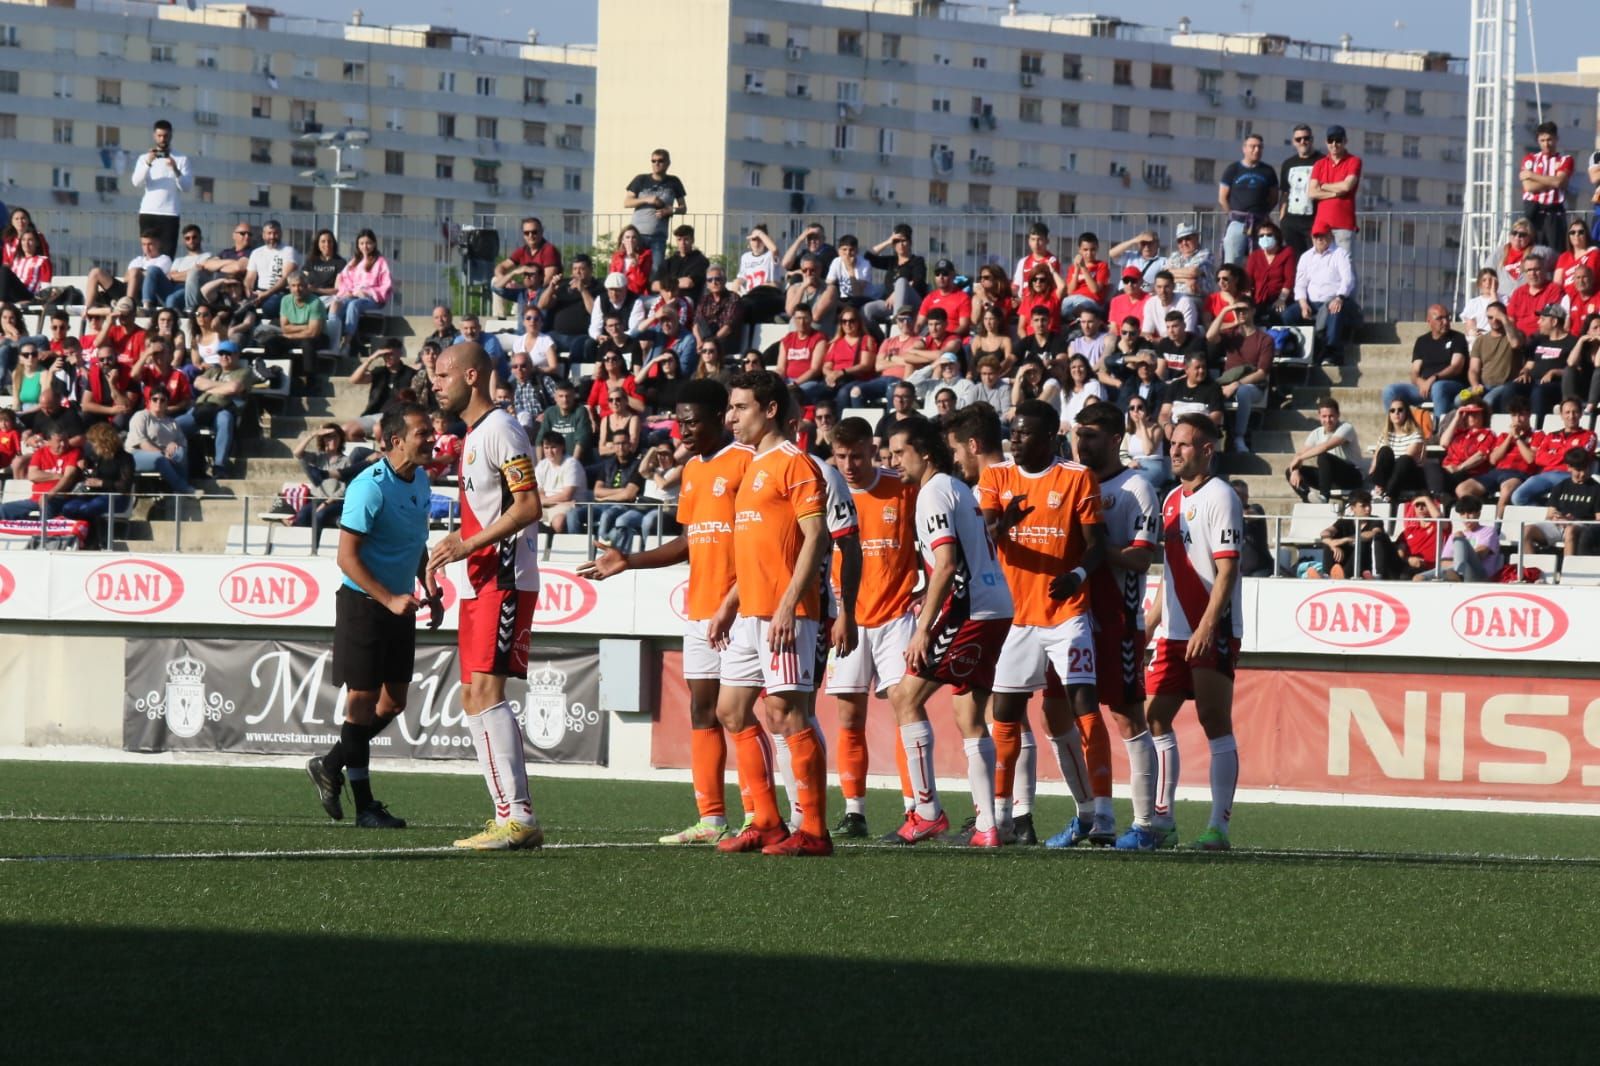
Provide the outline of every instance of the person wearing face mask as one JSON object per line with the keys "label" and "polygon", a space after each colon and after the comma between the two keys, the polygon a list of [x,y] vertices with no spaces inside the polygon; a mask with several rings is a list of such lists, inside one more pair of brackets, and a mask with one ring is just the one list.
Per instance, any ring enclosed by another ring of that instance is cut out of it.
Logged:
{"label": "person wearing face mask", "polygon": [[1293,298],[1298,256],[1294,249],[1288,246],[1278,225],[1268,220],[1258,227],[1255,249],[1249,254],[1245,267],[1251,290],[1255,297],[1257,323],[1263,325],[1280,324],[1284,310]]}

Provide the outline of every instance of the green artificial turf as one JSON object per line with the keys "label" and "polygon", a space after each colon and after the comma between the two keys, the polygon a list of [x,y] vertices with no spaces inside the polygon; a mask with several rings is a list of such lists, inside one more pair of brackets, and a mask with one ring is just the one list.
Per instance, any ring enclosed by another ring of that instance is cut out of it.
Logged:
{"label": "green artificial turf", "polygon": [[[537,780],[534,798],[553,846],[537,854],[410,853],[446,844],[485,816],[486,798],[476,777],[376,773],[376,791],[412,828],[377,834],[327,822],[300,771],[198,767],[0,763],[0,857],[59,856],[60,861],[0,862],[0,1046],[9,1062],[475,1062],[489,1054],[533,1062],[912,1062],[1433,1062],[1592,1061],[1600,993],[1600,836],[1588,818],[1246,806],[1234,815],[1235,852],[1225,855],[843,847],[833,860],[784,860],[647,846],[659,834],[693,820],[687,785]],[[898,795],[874,792],[868,812],[878,832],[897,821]],[[1060,828],[1068,803],[1047,797],[1037,812],[1041,830]],[[1205,824],[1204,806],[1181,805],[1178,822],[1190,835]],[[227,858],[112,858],[230,852]],[[303,858],[236,854],[311,851]]]}

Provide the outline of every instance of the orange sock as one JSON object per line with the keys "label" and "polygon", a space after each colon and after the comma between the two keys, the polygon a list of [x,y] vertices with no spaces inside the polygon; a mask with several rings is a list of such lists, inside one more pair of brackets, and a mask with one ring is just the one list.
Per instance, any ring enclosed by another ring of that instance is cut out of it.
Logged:
{"label": "orange sock", "polygon": [[895,749],[897,769],[902,787],[903,799],[909,803],[914,800],[914,796],[910,776],[909,766],[902,735],[897,727],[895,734]]}
{"label": "orange sock", "polygon": [[869,758],[865,729],[840,729],[838,736],[838,770],[843,797],[848,799],[863,798],[866,790],[865,783],[868,772]]}
{"label": "orange sock", "polygon": [[1113,776],[1108,731],[1101,713],[1097,708],[1094,713],[1078,716],[1077,718],[1092,796],[1096,798],[1111,798],[1112,792]]}
{"label": "orange sock", "polygon": [[763,830],[775,828],[782,824],[775,797],[772,752],[764,731],[757,724],[733,735],[741,791],[745,798],[746,810],[754,814],[753,825]]}
{"label": "orange sock", "polygon": [[725,817],[724,787],[726,763],[726,743],[722,727],[718,725],[708,728],[691,730],[691,764],[696,804],[700,818]]}
{"label": "orange sock", "polygon": [[1015,768],[1020,750],[1021,722],[996,722],[991,724],[991,733],[994,740],[996,756],[995,785],[996,796],[1008,801],[1012,798]]}
{"label": "orange sock", "polygon": [[826,759],[814,731],[810,727],[787,737],[797,792],[802,809],[802,831],[818,837],[826,836]]}

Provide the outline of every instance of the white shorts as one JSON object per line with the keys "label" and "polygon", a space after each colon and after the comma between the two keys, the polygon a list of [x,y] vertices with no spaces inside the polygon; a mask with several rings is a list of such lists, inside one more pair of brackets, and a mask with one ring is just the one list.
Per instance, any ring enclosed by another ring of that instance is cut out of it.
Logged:
{"label": "white shorts", "polygon": [[711,646],[707,638],[709,619],[686,622],[683,638],[682,673],[685,680],[718,680],[721,675],[722,652]]}
{"label": "white shorts", "polygon": [[1095,685],[1097,678],[1094,641],[1089,617],[1077,615],[1054,627],[1013,626],[996,662],[993,690],[997,692],[1037,692],[1045,686],[1046,663],[1053,665],[1064,685]]}
{"label": "white shorts", "polygon": [[850,655],[842,657],[834,656],[829,663],[826,690],[829,694],[881,693],[899,682],[905,674],[905,653],[915,628],[915,615],[907,614],[878,626],[860,629],[858,646]]}
{"label": "white shorts", "polygon": [[741,615],[736,618],[730,631],[728,645],[721,655],[721,683],[730,687],[763,688],[770,693],[813,691],[815,686],[816,653],[819,623],[813,619],[796,618],[793,647],[783,652],[773,652],[768,645],[770,625],[769,620]]}

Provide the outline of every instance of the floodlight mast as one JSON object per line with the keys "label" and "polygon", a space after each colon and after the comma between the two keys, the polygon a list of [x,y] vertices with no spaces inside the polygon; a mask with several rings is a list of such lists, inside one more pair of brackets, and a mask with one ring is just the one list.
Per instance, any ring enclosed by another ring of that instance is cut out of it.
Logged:
{"label": "floodlight mast", "polygon": [[1513,178],[1518,158],[1514,136],[1516,71],[1516,27],[1519,0],[1471,0],[1468,77],[1468,125],[1465,158],[1466,174],[1457,280],[1457,306],[1476,293],[1475,274],[1483,266],[1498,267],[1504,232],[1514,210],[1516,185]]}

